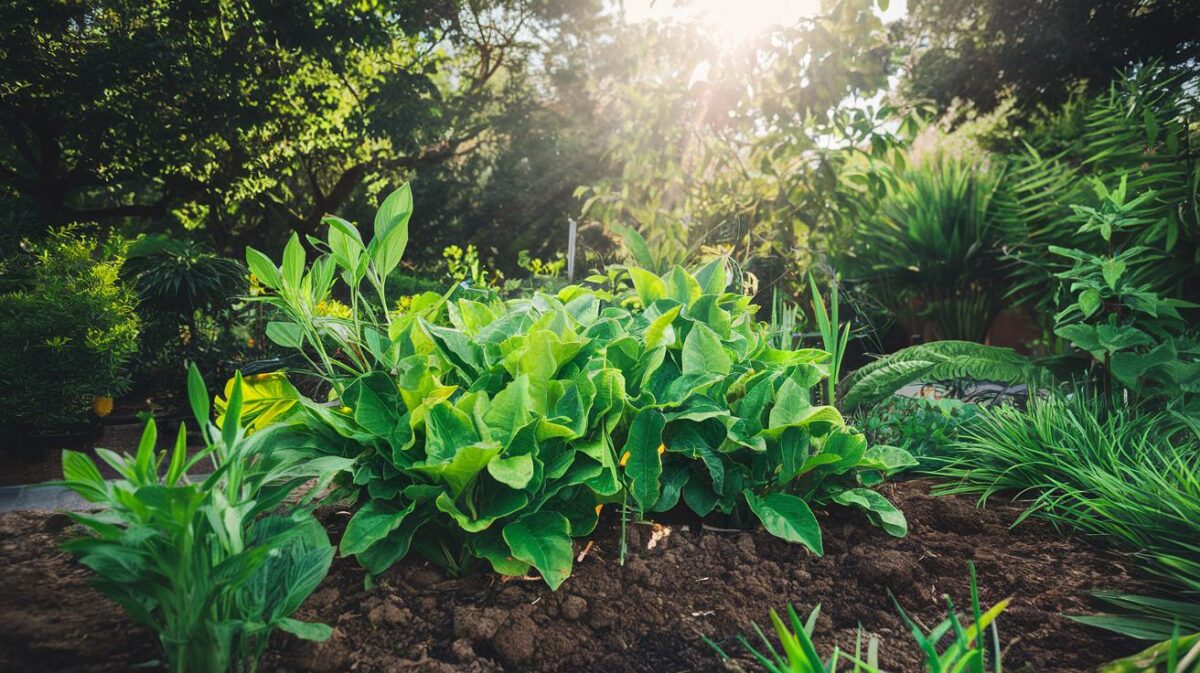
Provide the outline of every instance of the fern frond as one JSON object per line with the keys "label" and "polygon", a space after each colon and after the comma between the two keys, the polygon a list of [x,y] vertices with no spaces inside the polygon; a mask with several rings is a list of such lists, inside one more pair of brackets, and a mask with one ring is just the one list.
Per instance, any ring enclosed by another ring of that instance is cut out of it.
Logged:
{"label": "fern frond", "polygon": [[907,384],[919,381],[930,382],[967,379],[991,381],[1010,384],[1045,380],[1046,373],[1029,359],[1011,349],[964,341],[938,341],[906,348],[881,358],[859,369],[848,381],[844,402],[849,408],[873,403],[893,394]]}

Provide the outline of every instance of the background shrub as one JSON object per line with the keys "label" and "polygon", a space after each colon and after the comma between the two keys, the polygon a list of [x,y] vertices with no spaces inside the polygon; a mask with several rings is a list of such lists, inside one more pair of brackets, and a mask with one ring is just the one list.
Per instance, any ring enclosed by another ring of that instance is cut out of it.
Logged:
{"label": "background shrub", "polygon": [[94,397],[109,397],[123,392],[129,385],[128,362],[137,349],[139,326],[134,292],[120,281],[119,272],[123,262],[123,244],[115,238],[105,242],[65,230],[53,233],[45,243],[28,247],[23,256],[11,260],[10,286],[0,296],[0,425],[7,431],[64,431],[88,421]]}

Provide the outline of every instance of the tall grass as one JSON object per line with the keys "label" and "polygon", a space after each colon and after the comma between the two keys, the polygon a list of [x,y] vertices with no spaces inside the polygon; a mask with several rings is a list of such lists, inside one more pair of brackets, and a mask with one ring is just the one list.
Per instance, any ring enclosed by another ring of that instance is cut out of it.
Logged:
{"label": "tall grass", "polygon": [[953,457],[942,461],[935,473],[953,482],[937,489],[940,494],[975,494],[982,502],[999,493],[1011,493],[1032,505],[1022,517],[1035,514],[1136,554],[1151,572],[1200,601],[1200,440],[1166,413],[1148,413],[1083,394],[1068,396],[1057,393],[1032,401],[1027,411],[1006,407],[983,410],[975,424],[961,435]]}

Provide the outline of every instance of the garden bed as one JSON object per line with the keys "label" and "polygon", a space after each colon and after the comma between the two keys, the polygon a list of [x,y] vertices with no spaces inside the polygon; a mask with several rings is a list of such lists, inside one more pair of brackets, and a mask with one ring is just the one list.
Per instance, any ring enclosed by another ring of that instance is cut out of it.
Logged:
{"label": "garden bed", "polygon": [[[1029,521],[1010,531],[1019,508],[1000,504],[979,512],[968,498],[929,496],[929,483],[917,480],[886,485],[882,490],[907,513],[912,531],[906,539],[889,537],[855,513],[834,509],[819,513],[826,535],[823,559],[768,535],[705,529],[688,522],[667,525],[671,531],[646,550],[653,529],[639,524],[630,528],[630,554],[624,567],[618,565],[619,524],[607,513],[591,549],[557,593],[538,581],[504,581],[490,573],[454,579],[414,555],[381,577],[373,591],[363,589],[363,572],[353,559],[340,559],[297,617],[324,621],[337,627],[333,640],[318,645],[279,635],[263,664],[263,671],[647,671],[720,671],[722,667],[700,636],[714,637],[732,654],[739,650],[732,637],[790,600],[803,610],[822,604],[815,640],[822,651],[834,640],[851,647],[858,623],[881,639],[881,664],[893,672],[920,671],[919,655],[906,636],[887,593],[890,587],[906,610],[927,627],[944,617],[944,592],[963,605],[967,599],[967,559],[976,560],[983,603],[989,605],[1011,595],[1015,600],[999,621],[1008,670],[1093,671],[1100,663],[1138,651],[1138,643],[1080,625],[1063,616],[1097,611],[1085,592],[1098,588],[1134,591],[1138,584],[1123,558],[1061,535],[1045,523]],[[0,576],[0,670],[123,671],[156,655],[150,632],[130,624],[121,610],[87,585],[88,573],[57,547],[71,523],[61,515],[20,512],[0,516],[0,549],[8,567]],[[321,513],[336,537],[349,516],[331,509]]]}

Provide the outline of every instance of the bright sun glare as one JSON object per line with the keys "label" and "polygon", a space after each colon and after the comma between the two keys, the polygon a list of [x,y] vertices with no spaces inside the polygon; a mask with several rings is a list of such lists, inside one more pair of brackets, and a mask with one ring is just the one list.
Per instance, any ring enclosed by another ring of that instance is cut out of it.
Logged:
{"label": "bright sun glare", "polygon": [[[648,20],[688,22],[698,21],[703,23],[728,42],[739,43],[763,32],[773,25],[793,23],[801,18],[817,14],[820,10],[821,0],[692,0],[688,2],[678,3],[674,0],[622,0],[626,18],[632,22]],[[903,15],[906,3],[902,0],[894,0],[883,18],[889,20]]]}
{"label": "bright sun glare", "polygon": [[791,23],[805,16],[811,16],[820,10],[820,0],[696,0],[678,5],[674,0],[624,0],[626,17],[632,22],[647,20],[690,22],[697,21],[702,22],[719,35],[732,42],[739,42],[763,32],[772,25]]}

